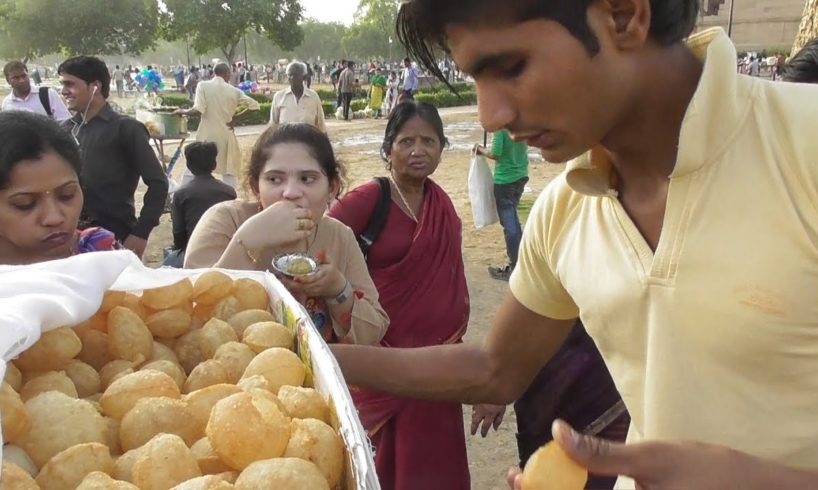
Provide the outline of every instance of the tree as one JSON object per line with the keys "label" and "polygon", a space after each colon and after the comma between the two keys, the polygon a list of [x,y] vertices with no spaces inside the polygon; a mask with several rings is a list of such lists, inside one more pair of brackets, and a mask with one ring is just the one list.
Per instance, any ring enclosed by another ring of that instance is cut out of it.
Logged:
{"label": "tree", "polygon": [[396,42],[395,26],[400,0],[360,0],[353,24],[347,31],[343,40],[344,48],[348,56],[364,59],[371,57],[389,58],[393,53],[390,41]]}
{"label": "tree", "polygon": [[0,0],[0,57],[23,59],[58,52],[68,56],[80,54],[105,55],[132,53],[137,54],[156,45],[159,11],[157,0],[109,0],[103,3],[96,0]]}
{"label": "tree", "polygon": [[229,63],[233,63],[237,57],[239,44],[248,31],[254,31],[267,37],[285,50],[290,50],[301,43],[304,34],[298,24],[302,15],[302,8],[298,0],[165,0],[166,11],[162,14],[163,34],[166,39],[173,40],[189,38],[192,47],[196,53],[205,53],[213,49],[219,49]]}
{"label": "tree", "polygon": [[299,59],[305,60],[314,59],[320,56],[324,60],[329,60],[343,58],[345,54],[343,48],[342,41],[347,31],[347,27],[340,23],[324,23],[309,19],[302,24],[302,28],[304,32],[304,40],[301,45],[292,51],[292,55]]}
{"label": "tree", "polygon": [[800,26],[793,48],[792,55],[796,54],[807,42],[817,37],[818,37],[818,0],[807,0],[806,3],[804,12]]}

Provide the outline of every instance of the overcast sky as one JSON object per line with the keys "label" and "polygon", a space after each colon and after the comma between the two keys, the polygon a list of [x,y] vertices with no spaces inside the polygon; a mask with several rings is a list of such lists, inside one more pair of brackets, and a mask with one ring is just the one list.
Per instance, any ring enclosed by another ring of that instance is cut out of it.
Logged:
{"label": "overcast sky", "polygon": [[358,0],[300,0],[305,11],[304,13],[305,17],[311,17],[323,22],[340,22],[348,25],[352,23],[353,17],[358,5]]}

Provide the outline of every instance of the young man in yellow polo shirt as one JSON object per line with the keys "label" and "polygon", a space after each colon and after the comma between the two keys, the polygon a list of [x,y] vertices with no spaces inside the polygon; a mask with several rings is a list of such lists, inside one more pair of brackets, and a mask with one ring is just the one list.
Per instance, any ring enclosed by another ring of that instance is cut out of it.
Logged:
{"label": "young man in yellow polo shirt", "polygon": [[334,349],[349,382],[410,397],[501,403],[513,402],[559,346],[576,317],[580,316],[601,352],[633,419],[627,445],[608,444],[555,424],[555,438],[571,456],[594,473],[626,475],[649,489],[808,488],[818,485],[818,178],[818,89],[808,85],[776,83],[735,74],[735,49],[722,30],[708,31],[683,42],[695,26],[699,0],[525,0],[505,5],[488,0],[412,0],[402,5],[398,29],[414,57],[434,72],[434,47],[445,46],[462,69],[476,79],[482,125],[491,132],[505,127],[516,138],[541,149],[547,161],[570,161],[567,171],[550,184],[537,201],[527,225],[510,291],[483,346],[465,344],[408,350],[338,346]]}

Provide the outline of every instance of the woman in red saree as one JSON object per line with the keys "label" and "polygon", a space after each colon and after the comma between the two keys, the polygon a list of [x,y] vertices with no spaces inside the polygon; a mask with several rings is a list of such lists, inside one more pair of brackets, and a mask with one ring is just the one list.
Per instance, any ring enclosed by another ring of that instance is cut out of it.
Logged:
{"label": "woman in red saree", "polygon": [[[461,222],[448,195],[429,178],[435,171],[446,143],[441,118],[432,105],[410,101],[396,107],[389,119],[382,151],[390,177],[392,199],[384,227],[368,254],[368,268],[379,293],[381,304],[392,321],[381,344],[388,347],[417,347],[460,342],[465,333],[469,317],[469,299],[461,251]],[[394,397],[352,387],[352,394],[362,421],[376,449],[375,463],[383,490],[468,490],[470,483],[461,405],[457,403],[419,401]],[[380,193],[380,186],[374,180],[351,191],[332,208],[330,215],[351,227],[356,236],[364,231],[375,209]]]}

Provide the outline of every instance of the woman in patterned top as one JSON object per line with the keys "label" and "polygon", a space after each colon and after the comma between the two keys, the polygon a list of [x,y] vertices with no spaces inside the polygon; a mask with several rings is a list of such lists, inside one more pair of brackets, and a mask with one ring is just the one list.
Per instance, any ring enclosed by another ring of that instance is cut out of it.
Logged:
{"label": "woman in patterned top", "polygon": [[69,133],[47,117],[27,112],[0,112],[0,265],[21,265],[68,257],[79,253],[120,248],[112,233],[101,228],[77,229],[83,203],[83,195],[79,180],[81,162],[77,145]]}

